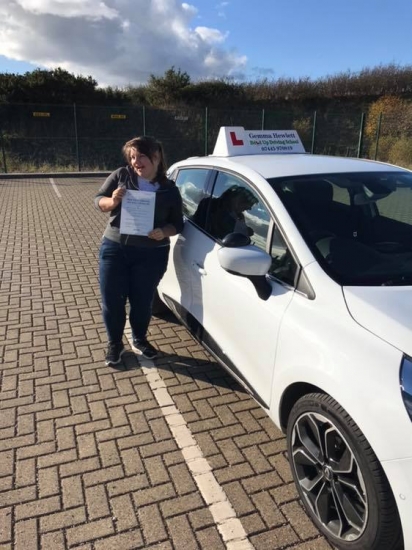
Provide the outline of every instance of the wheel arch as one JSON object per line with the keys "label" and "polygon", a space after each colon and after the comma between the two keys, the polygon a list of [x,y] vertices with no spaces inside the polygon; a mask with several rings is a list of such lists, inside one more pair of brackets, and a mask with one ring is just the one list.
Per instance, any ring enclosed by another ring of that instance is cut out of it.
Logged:
{"label": "wheel arch", "polygon": [[280,427],[285,434],[286,432],[289,416],[294,405],[300,398],[309,393],[321,393],[326,394],[326,392],[321,388],[312,384],[304,382],[296,382],[287,387],[283,393],[281,399],[279,409],[279,413]]}

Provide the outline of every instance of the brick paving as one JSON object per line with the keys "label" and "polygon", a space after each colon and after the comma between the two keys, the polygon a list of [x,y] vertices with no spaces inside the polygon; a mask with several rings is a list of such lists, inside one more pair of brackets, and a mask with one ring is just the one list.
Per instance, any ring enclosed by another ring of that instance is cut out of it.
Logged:
{"label": "brick paving", "polygon": [[[326,550],[331,548],[304,513],[293,484],[287,460],[285,439],[261,409],[224,371],[172,316],[151,319],[151,338],[163,354],[155,361],[156,376],[129,351],[124,355],[128,370],[120,372],[104,366],[105,333],[101,318],[97,273],[97,252],[106,217],[93,208],[93,197],[102,179],[86,177],[60,178],[30,178],[20,179],[0,179],[0,437],[0,550],[62,549],[103,550],[115,549],[198,550]],[[184,418],[184,428],[201,451],[204,471],[197,471],[189,451],[182,444],[182,428],[175,419]],[[210,479],[225,498],[214,505]],[[159,402],[159,395],[175,413],[169,417]]]}

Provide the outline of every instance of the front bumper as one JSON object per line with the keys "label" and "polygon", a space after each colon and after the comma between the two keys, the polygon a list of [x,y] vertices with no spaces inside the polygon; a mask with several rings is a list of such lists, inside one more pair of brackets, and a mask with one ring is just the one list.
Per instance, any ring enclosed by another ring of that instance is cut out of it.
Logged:
{"label": "front bumper", "polygon": [[398,509],[402,525],[404,541],[404,550],[412,550],[412,523],[411,519],[412,507],[412,457],[406,459],[402,459],[386,461],[382,461],[382,466],[388,479],[394,495]]}

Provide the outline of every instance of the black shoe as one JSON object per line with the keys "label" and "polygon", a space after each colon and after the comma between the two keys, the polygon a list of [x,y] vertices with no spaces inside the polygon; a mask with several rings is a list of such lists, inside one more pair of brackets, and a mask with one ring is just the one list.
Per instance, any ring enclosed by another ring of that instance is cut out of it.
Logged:
{"label": "black shoe", "polygon": [[141,340],[134,339],[133,342],[132,346],[132,350],[136,353],[145,357],[149,359],[153,359],[154,358],[158,355],[158,351],[145,339]]}
{"label": "black shoe", "polygon": [[122,342],[118,343],[109,343],[107,351],[105,360],[105,364],[109,366],[110,365],[112,366],[117,365],[122,362],[121,356],[125,351],[124,346]]}

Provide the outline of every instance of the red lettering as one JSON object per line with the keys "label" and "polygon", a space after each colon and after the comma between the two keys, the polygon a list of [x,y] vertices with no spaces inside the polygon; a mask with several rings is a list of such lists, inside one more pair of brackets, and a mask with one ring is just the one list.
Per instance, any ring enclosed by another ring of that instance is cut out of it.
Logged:
{"label": "red lettering", "polygon": [[231,131],[230,133],[230,137],[233,145],[236,146],[240,146],[244,145],[244,144],[243,140],[237,138],[235,132]]}

